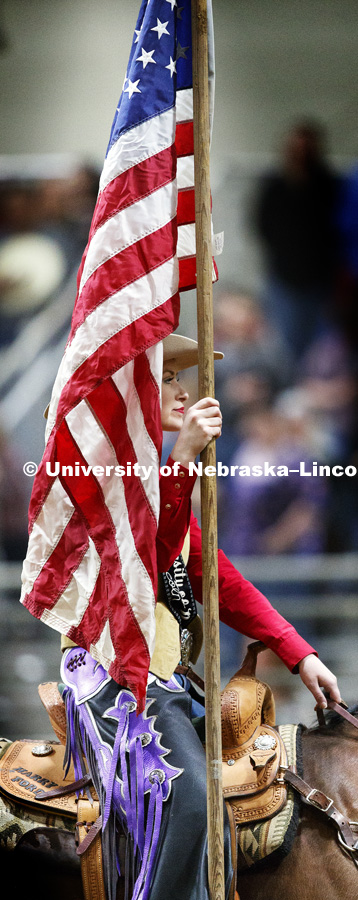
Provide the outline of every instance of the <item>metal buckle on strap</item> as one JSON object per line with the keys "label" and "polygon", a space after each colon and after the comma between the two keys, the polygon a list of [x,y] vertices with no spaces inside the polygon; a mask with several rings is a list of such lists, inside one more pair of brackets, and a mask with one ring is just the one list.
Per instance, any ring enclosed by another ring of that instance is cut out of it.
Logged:
{"label": "metal buckle on strap", "polygon": [[313,788],[309,793],[305,799],[305,802],[311,805],[323,812],[327,813],[329,809],[333,806],[333,799],[328,797],[326,798],[328,802],[326,807],[322,807],[320,803],[317,802],[317,800],[311,799],[314,794],[322,794],[322,792],[317,789]]}
{"label": "metal buckle on strap", "polygon": [[[281,775],[280,777],[278,776],[276,777],[275,782],[279,784],[283,784],[287,783],[285,777]],[[289,770],[290,767],[287,765],[280,764],[278,768],[278,772],[283,772]]]}
{"label": "metal buckle on strap", "polygon": [[[358,839],[351,845],[347,844],[342,835],[339,831],[338,836],[338,840],[343,849],[349,851],[350,854],[357,853],[358,851]],[[350,829],[353,833],[352,834],[353,839],[355,836],[354,831],[356,831],[358,827],[358,822],[349,820],[348,824]]]}

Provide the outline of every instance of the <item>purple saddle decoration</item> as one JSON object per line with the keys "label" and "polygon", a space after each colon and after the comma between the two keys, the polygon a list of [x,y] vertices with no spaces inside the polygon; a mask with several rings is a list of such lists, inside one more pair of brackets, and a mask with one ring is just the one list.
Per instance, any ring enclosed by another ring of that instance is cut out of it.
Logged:
{"label": "purple saddle decoration", "polygon": [[[64,693],[67,718],[67,745],[65,758],[67,771],[72,759],[77,780],[85,773],[84,755],[100,802],[102,821],[102,836],[105,877],[108,900],[114,900],[119,869],[116,835],[118,826],[127,834],[130,846],[127,853],[126,882],[132,870],[132,900],[144,900],[148,897],[160,832],[163,804],[170,795],[172,781],[183,771],[170,765],[166,758],[170,750],[161,745],[161,735],[155,728],[156,717],[147,714],[153,700],[147,701],[144,712],[137,715],[137,705],[133,694],[115,683],[101,665],[96,662],[87,651],[77,647],[64,652],[61,668],[61,676],[66,687]],[[174,684],[168,689],[175,690]]]}
{"label": "purple saddle decoration", "polygon": [[65,684],[73,690],[76,704],[80,704],[96,695],[104,685],[110,682],[111,678],[101,664],[95,661],[88,652],[78,647],[74,647],[66,651],[63,655],[61,666],[61,676]]}

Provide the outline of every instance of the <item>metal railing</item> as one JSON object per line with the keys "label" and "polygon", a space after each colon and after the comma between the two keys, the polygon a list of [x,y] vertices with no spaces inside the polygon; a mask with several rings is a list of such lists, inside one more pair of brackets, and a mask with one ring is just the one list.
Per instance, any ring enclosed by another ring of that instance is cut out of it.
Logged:
{"label": "metal railing", "polygon": [[[358,553],[346,553],[342,554],[325,554],[294,556],[289,555],[271,556],[261,556],[231,557],[232,563],[246,578],[254,583],[273,585],[286,585],[298,584],[316,586],[320,583],[332,587],[337,593],[337,584],[342,590],[345,585],[349,586],[350,592],[346,599],[347,615],[350,615],[351,604],[358,598]],[[0,561],[0,583],[2,591],[13,590],[20,585],[22,564],[17,562]],[[330,599],[334,601],[334,596],[329,592]]]}

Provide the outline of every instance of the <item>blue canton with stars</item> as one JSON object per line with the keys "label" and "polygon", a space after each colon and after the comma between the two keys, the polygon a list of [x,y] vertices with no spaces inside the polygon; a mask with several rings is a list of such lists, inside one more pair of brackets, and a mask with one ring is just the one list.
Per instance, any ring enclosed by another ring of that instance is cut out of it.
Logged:
{"label": "blue canton with stars", "polygon": [[174,106],[177,90],[192,86],[191,21],[191,0],[143,0],[139,14],[131,49],[125,81],[113,123],[107,153],[122,134],[150,118]]}

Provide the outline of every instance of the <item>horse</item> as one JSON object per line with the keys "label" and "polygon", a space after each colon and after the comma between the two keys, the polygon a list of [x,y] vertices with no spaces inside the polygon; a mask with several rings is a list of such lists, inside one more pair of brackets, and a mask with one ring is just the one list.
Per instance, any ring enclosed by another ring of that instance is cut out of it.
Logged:
{"label": "horse", "polygon": [[[325,816],[315,808],[302,804],[298,830],[290,852],[280,863],[266,863],[239,873],[237,881],[237,890],[240,900],[323,900],[356,900],[358,893],[358,869],[352,858],[339,844],[336,830]],[[24,834],[14,850],[1,853],[2,875],[5,883],[7,876],[13,897],[25,895],[28,900],[48,900],[84,900],[79,859],[76,855],[75,834],[70,832],[60,832],[56,829],[38,827]],[[312,787],[324,792],[333,800],[335,806],[353,823],[358,821],[358,730],[335,713],[327,713],[326,724],[304,729],[302,736],[303,777]],[[118,898],[123,896],[123,879],[120,879]],[[358,716],[358,704],[351,711],[352,716]]]}
{"label": "horse", "polygon": [[[351,856],[346,853],[339,843],[336,830],[325,816],[315,808],[302,804],[298,830],[289,854],[278,863],[262,865],[256,868],[248,869],[238,875],[237,888],[240,900],[314,900],[356,900],[358,893],[358,869]],[[352,823],[358,822],[358,730],[336,713],[329,712],[326,716],[326,724],[313,726],[304,730],[302,735],[303,777],[305,781],[328,796],[343,815]],[[358,704],[349,711],[354,716],[358,716]]]}

